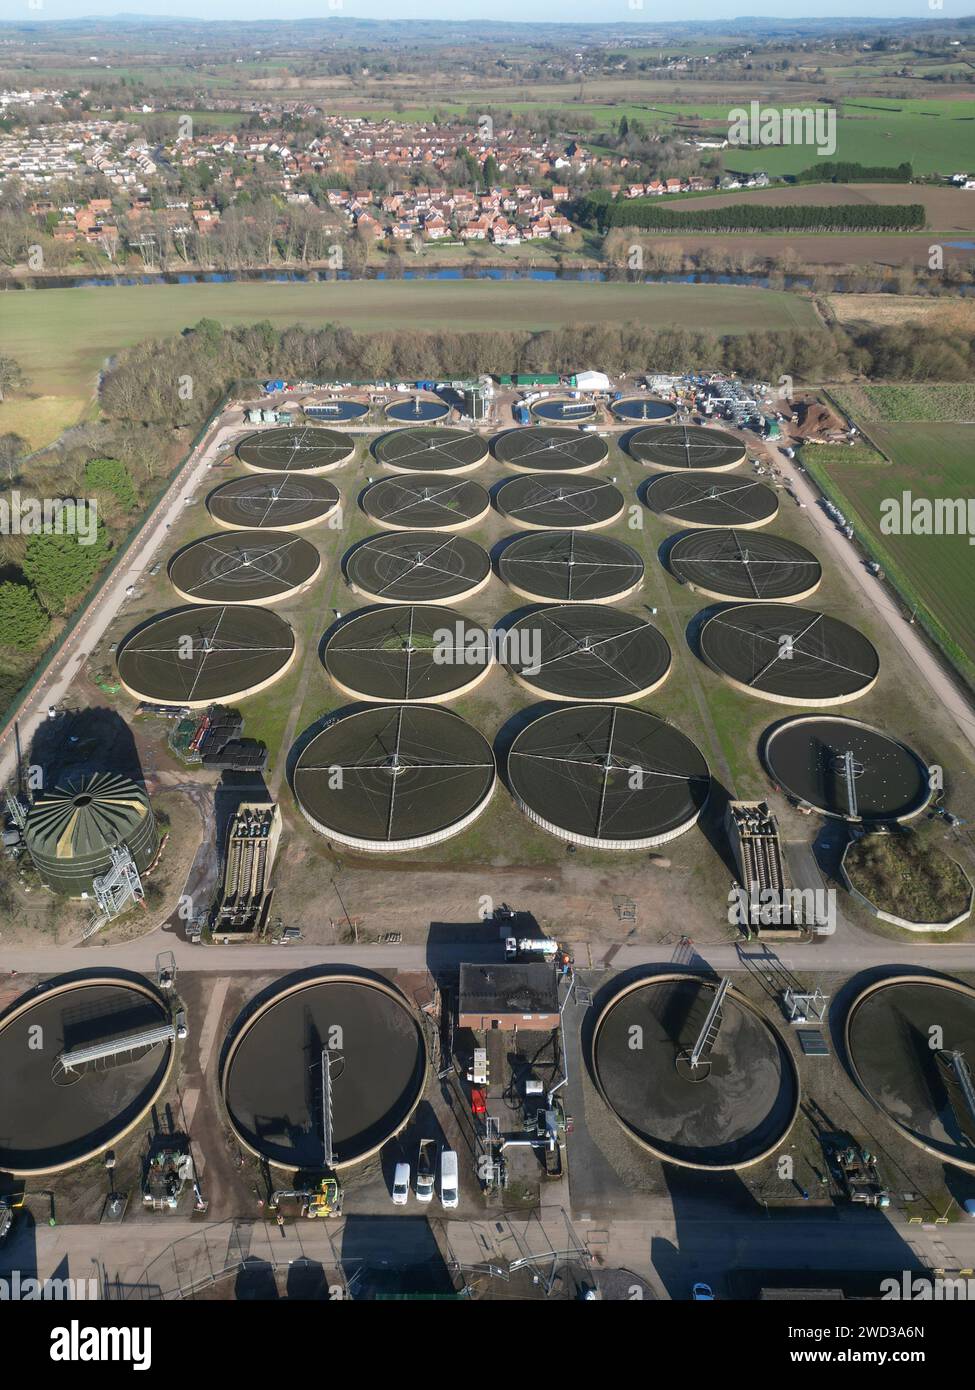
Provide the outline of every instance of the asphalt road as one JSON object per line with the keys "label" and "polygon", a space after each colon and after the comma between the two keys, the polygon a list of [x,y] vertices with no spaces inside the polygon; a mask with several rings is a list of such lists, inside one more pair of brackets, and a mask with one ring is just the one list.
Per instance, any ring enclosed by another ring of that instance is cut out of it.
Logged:
{"label": "asphalt road", "polygon": [[[157,930],[136,941],[99,945],[97,937],[86,946],[41,946],[3,948],[0,954],[0,973],[40,973],[51,975],[110,963],[112,967],[153,974],[157,952],[172,949],[179,969],[205,973],[294,971],[312,966],[360,965],[366,968],[392,968],[408,972],[469,962],[503,960],[503,946],[486,931],[483,945],[445,943],[412,945],[308,946],[191,945],[174,932]],[[975,972],[975,943],[934,945],[911,942],[896,942],[864,935],[852,940],[836,935],[785,948],[781,954],[757,944],[730,943],[693,946],[683,961],[721,974],[753,969],[756,962],[775,959],[796,972],[851,973],[880,964]],[[652,944],[617,945],[598,941],[575,947],[577,963],[598,969],[609,964],[618,972],[641,966],[670,966],[675,959],[673,946]]]}

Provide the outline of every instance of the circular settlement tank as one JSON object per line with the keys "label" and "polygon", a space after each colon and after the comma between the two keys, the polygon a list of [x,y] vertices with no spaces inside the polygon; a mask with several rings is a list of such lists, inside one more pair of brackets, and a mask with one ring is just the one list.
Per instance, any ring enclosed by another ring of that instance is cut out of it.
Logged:
{"label": "circular settlement tank", "polygon": [[386,408],[386,416],[390,421],[406,424],[428,424],[446,418],[451,408],[442,401],[415,395],[392,402]]}
{"label": "circular settlement tank", "polygon": [[[172,1042],[163,1042],[138,1055],[99,1062],[75,1073],[73,1080],[55,1065],[61,1053],[166,1024],[167,1010],[153,989],[144,980],[120,974],[104,977],[88,976],[34,991],[18,1000],[0,1022],[0,1170],[22,1176],[48,1173],[78,1165],[118,1141],[138,1123],[161,1094],[169,1078],[175,1053]],[[31,1040],[40,1039],[43,1045],[38,1049]]]}
{"label": "circular settlement tank", "polygon": [[104,772],[62,779],[52,791],[42,793],[30,808],[24,829],[24,842],[43,881],[55,891],[69,897],[80,897],[92,893],[93,879],[111,868],[111,849],[126,844],[140,872],[152,863],[158,848],[158,832],[146,792],[129,779],[113,773]]}
{"label": "circular settlement tank", "polygon": [[613,402],[611,409],[617,418],[624,421],[660,422],[672,419],[676,413],[676,407],[671,403],[654,397],[629,397]]}
{"label": "circular settlement tank", "polygon": [[[845,1025],[846,1049],[854,1079],[871,1102],[902,1135],[939,1159],[975,1172],[975,1117],[968,1106],[957,1060],[960,1053],[970,1077],[975,1060],[975,991],[968,985],[940,975],[891,977],[868,986],[852,1003]],[[931,1047],[932,1039],[941,1043],[940,1049]]]}
{"label": "circular settlement tank", "polygon": [[278,1167],[316,1171],[332,1166],[323,1148],[323,1053],[329,1059],[334,1167],[341,1168],[369,1158],[402,1129],[411,1116],[423,1090],[428,1059],[419,1020],[401,993],[377,976],[335,974],[299,980],[264,1001],[240,1023],[229,1044],[222,1071],[222,1091],[230,1121],[241,1143],[250,1151]]}
{"label": "circular settlement tank", "polygon": [[916,752],[890,735],[859,720],[825,713],[788,719],[768,729],[762,739],[761,756],[775,784],[799,803],[813,807],[822,814],[859,822],[905,821],[921,813],[933,796],[931,773]]}
{"label": "circular settlement tank", "polygon": [[749,1000],[732,988],[725,995],[718,1034],[698,1068],[689,1066],[689,1055],[701,1033],[715,995],[716,981],[699,975],[666,974],[634,981],[609,1000],[596,1020],[591,1043],[591,1071],[601,1095],[629,1136],[658,1159],[684,1167],[714,1171],[745,1168],[772,1155],[788,1134],[799,1110],[799,1078],[792,1054],[774,1027]]}

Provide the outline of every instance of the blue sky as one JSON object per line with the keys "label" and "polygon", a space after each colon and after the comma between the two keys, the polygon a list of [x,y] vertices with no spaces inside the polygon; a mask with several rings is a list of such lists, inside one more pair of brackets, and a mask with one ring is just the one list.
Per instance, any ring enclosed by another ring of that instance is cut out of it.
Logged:
{"label": "blue sky", "polygon": [[950,19],[972,11],[970,0],[945,0],[944,9],[931,11],[925,0],[685,0],[677,9],[661,0],[643,0],[642,9],[629,8],[639,0],[34,0],[35,8],[26,0],[0,0],[0,20],[33,20],[109,16],[119,13],[232,20],[313,18],[336,14],[349,17],[537,21],[650,23],[678,19],[694,20],[725,19],[741,15],[781,17],[796,16],[859,16],[873,18],[900,17]]}

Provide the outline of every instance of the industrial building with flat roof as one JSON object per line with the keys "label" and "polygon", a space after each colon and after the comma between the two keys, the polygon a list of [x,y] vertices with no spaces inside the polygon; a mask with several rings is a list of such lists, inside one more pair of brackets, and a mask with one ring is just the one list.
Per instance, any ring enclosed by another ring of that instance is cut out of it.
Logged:
{"label": "industrial building with flat roof", "polygon": [[494,1029],[513,1032],[517,1030],[548,1031],[556,1027],[559,1021],[559,1007],[556,969],[552,963],[461,964],[458,1025],[480,1032]]}

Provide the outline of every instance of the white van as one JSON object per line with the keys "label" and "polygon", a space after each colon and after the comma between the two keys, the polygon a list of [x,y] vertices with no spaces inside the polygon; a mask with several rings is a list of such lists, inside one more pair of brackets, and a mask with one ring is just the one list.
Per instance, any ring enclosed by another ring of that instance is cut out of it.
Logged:
{"label": "white van", "polygon": [[441,1155],[440,1174],[441,1201],[444,1208],[449,1209],[458,1207],[458,1160],[456,1151],[444,1150]]}
{"label": "white van", "polygon": [[392,1202],[397,1205],[405,1205],[408,1200],[410,1188],[411,1170],[409,1164],[401,1162],[396,1165],[392,1189]]}

